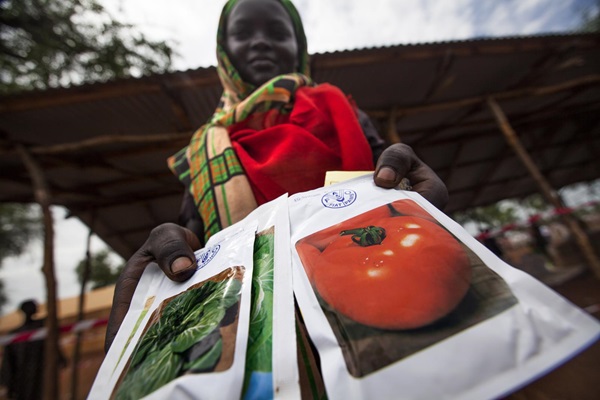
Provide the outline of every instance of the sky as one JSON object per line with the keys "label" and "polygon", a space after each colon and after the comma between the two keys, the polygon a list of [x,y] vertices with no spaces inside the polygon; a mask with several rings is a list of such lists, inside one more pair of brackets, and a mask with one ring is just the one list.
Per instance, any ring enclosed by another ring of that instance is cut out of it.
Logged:
{"label": "sky", "polygon": [[[598,13],[597,0],[294,0],[303,20],[310,54],[371,47],[478,38],[567,32],[575,30],[580,25],[585,12]],[[176,71],[216,65],[215,40],[218,18],[225,0],[172,0],[165,2],[142,0],[99,0],[117,20],[133,24],[150,39],[168,41],[179,55],[174,61]],[[76,265],[84,257],[88,229],[75,218],[66,219],[66,210],[55,207],[56,233],[56,268],[59,298],[76,296],[80,291],[74,271]],[[4,282],[9,303],[0,311],[4,314],[15,309],[21,301],[31,298],[43,303],[45,296],[45,285],[40,268],[42,263],[42,243],[35,243],[25,255],[5,260],[0,271],[0,277]],[[97,251],[105,246],[100,239],[94,238],[92,251]]]}
{"label": "sky", "polygon": [[[368,47],[487,37],[569,31],[577,28],[586,10],[591,10],[598,5],[597,0],[293,0],[304,22],[310,54]],[[152,39],[167,40],[177,45],[180,55],[175,64],[177,71],[215,65],[215,39],[218,19],[224,0],[172,0],[167,3],[143,0],[100,0],[113,15],[138,27]]]}

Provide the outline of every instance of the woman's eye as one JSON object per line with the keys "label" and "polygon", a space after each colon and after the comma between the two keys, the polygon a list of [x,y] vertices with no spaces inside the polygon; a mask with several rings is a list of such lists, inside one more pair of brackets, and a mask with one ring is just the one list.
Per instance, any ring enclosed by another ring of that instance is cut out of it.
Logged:
{"label": "woman's eye", "polygon": [[291,35],[292,34],[288,31],[290,30],[279,28],[273,28],[275,29],[271,29],[270,36],[271,37],[277,40],[284,40],[288,39]]}
{"label": "woman's eye", "polygon": [[249,37],[250,33],[251,32],[247,29],[237,29],[229,32],[229,35],[237,39],[244,39]]}

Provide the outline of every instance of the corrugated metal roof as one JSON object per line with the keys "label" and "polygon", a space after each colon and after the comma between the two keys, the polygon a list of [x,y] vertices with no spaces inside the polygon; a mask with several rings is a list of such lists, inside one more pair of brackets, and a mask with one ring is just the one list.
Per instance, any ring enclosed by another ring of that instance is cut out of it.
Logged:
{"label": "corrugated metal roof", "polygon": [[[359,106],[370,114],[382,133],[387,133],[390,111],[395,110],[397,135],[412,147],[446,182],[451,196],[447,212],[491,203],[503,198],[524,196],[536,190],[535,184],[506,143],[485,103],[486,96],[495,96],[531,155],[554,187],[600,178],[600,35],[553,35],[515,38],[500,38],[394,46],[312,55],[311,60],[315,81],[333,83],[352,96]],[[0,136],[3,150],[0,165],[0,201],[33,201],[30,180],[20,160],[11,148],[16,142],[28,146],[47,173],[55,203],[66,206],[87,224],[94,218],[96,232],[122,256],[127,257],[142,244],[150,229],[161,222],[176,220],[183,189],[166,168],[165,158],[185,145],[192,132],[212,114],[221,91],[215,67],[11,96],[0,99]],[[47,147],[90,140],[89,146],[74,150]]]}

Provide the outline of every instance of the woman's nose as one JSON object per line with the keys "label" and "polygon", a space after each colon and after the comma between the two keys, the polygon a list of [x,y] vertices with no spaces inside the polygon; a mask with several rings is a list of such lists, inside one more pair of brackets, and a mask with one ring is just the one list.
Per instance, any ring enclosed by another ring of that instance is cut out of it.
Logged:
{"label": "woman's nose", "polygon": [[256,30],[253,35],[250,43],[251,47],[256,48],[270,48],[271,46],[271,41],[268,35],[268,33],[260,30]]}

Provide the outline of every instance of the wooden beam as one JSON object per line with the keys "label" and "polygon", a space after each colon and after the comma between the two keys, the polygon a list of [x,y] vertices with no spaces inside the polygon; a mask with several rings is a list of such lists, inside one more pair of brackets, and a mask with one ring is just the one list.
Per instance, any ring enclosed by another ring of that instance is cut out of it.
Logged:
{"label": "wooden beam", "polygon": [[[416,48],[411,46],[400,46],[383,49],[366,49],[359,52],[351,51],[321,54],[317,54],[311,57],[313,76],[327,69],[338,68],[345,68],[367,64],[388,63],[392,61],[399,62],[406,60],[432,59],[441,57],[448,52],[448,43],[432,43],[425,45],[420,45]],[[455,55],[460,57],[494,55],[512,53],[534,52],[549,48],[556,48],[559,38],[553,37],[539,38],[496,39],[492,42],[485,42],[479,43],[468,41],[461,43],[452,43],[452,48]],[[597,46],[598,38],[583,34],[578,37],[567,37],[569,44],[576,43],[577,48],[584,49]]]}
{"label": "wooden beam", "polygon": [[173,89],[171,85],[165,82],[162,82],[161,87],[163,92],[169,99],[171,109],[176,118],[177,132],[184,132],[192,130],[193,126],[190,117],[187,112],[185,106],[183,101],[182,103],[181,97],[178,93],[178,91]]}
{"label": "wooden beam", "polygon": [[[463,168],[480,165],[486,162],[497,163],[508,160],[508,158],[501,158],[504,154],[490,158],[484,161],[480,160],[467,161],[452,163],[451,166],[436,168],[436,173],[441,174],[446,174],[450,168]],[[573,142],[567,139],[567,140],[546,145],[542,145],[532,151],[531,154],[537,154],[546,150],[559,149],[562,151],[572,151],[576,149],[581,149],[581,145]],[[566,167],[570,167],[572,165],[549,164],[552,166],[547,169],[541,171],[546,175],[554,169]],[[600,162],[600,151],[597,157],[590,157],[590,161],[586,160],[582,162],[577,163],[577,165],[582,167],[589,164],[592,161]],[[587,141],[590,149],[592,143],[600,144],[600,137],[598,137],[593,140]],[[468,142],[468,140],[461,140],[462,143]],[[427,160],[424,154],[425,162]]]}
{"label": "wooden beam", "polygon": [[423,103],[434,97],[441,91],[451,86],[456,76],[449,76],[449,74],[455,59],[455,55],[452,50],[447,50],[443,55],[438,63],[437,71],[428,90],[423,98]]}
{"label": "wooden beam", "polygon": [[[94,209],[99,213],[115,207],[128,206],[143,205],[150,199],[154,200],[174,196],[180,198],[183,192],[183,186],[179,186],[176,190],[164,191],[149,191],[141,193],[122,195],[110,198],[97,198],[93,205]],[[65,206],[75,214],[83,212],[89,207],[89,203],[84,204],[79,203],[61,203],[60,205]]]}
{"label": "wooden beam", "polygon": [[[544,110],[539,112],[539,114],[525,113],[512,117],[513,125],[542,127],[549,125],[555,125],[557,120],[567,120],[570,118],[575,118],[584,113],[600,112],[600,102],[593,102],[591,103],[571,105],[553,110]],[[495,137],[497,134],[497,126],[493,117],[489,118],[484,117],[466,122],[446,123],[413,130],[403,130],[403,136],[410,145],[414,147],[414,141],[410,141],[410,136],[424,135],[428,137],[437,132],[443,132],[449,129],[457,130],[466,129],[481,129],[489,126],[489,133],[483,132],[483,135],[492,134],[492,127]],[[434,138],[427,141],[427,144],[447,142],[454,142],[456,138],[438,140]],[[475,136],[482,135],[479,131],[478,133],[468,135]],[[379,121],[379,119],[374,119],[374,121]]]}
{"label": "wooden beam", "polygon": [[50,208],[51,202],[51,197],[43,170],[23,145],[17,145],[17,151],[30,174],[33,186],[35,198],[42,210],[44,225],[44,242],[43,271],[46,283],[47,304],[47,315],[45,323],[47,334],[45,341],[44,358],[44,382],[43,391],[45,400],[53,400],[58,399],[59,391],[58,381],[59,375],[59,346],[58,342],[59,334],[59,329],[57,315],[57,289],[54,268],[54,223]]}
{"label": "wooden beam", "polygon": [[174,133],[147,135],[111,135],[99,136],[87,139],[81,141],[47,146],[37,146],[31,149],[32,154],[41,155],[57,155],[76,152],[75,153],[102,145],[115,144],[119,143],[124,144],[147,144],[189,140],[192,134],[190,131],[185,133]]}
{"label": "wooden beam", "polygon": [[[136,79],[130,78],[100,85],[87,85],[76,88],[60,88],[3,98],[0,102],[0,114],[6,114],[81,103],[96,101],[113,98],[121,98],[127,96],[135,96],[162,93],[161,85],[147,78]],[[189,71],[160,76],[161,81],[170,80],[169,85],[174,88],[181,89],[191,89],[204,86],[221,85],[215,68],[209,68],[203,71]],[[180,74],[186,74],[185,79],[179,78]]]}
{"label": "wooden beam", "polygon": [[[541,190],[542,194],[551,205],[556,208],[563,208],[564,205],[556,192],[550,185],[533,161],[523,146],[504,113],[494,98],[491,97],[487,99],[488,107],[497,120],[498,126],[505,137],[508,143],[525,166]],[[600,279],[600,262],[586,233],[581,227],[574,217],[568,214],[561,216],[573,234],[581,250],[589,263],[597,278]]]}
{"label": "wooden beam", "polygon": [[[455,136],[432,140],[425,143],[422,141],[411,139],[411,136],[427,134],[427,132],[435,130],[429,130],[421,132],[404,132],[405,142],[417,150],[421,146],[433,147],[434,146],[443,146],[461,141],[469,141],[481,138],[493,137],[497,137],[497,126],[493,119],[485,122],[481,122],[481,128],[476,131],[472,129],[472,132]],[[513,126],[518,126],[526,129],[524,134],[528,135],[531,128],[542,128],[551,129],[557,125],[569,120],[569,118],[578,118],[582,119],[589,118],[585,115],[581,118],[580,115],[594,112],[600,112],[600,107],[590,110],[585,110],[580,113],[575,112],[571,114],[566,113],[561,110],[556,110],[553,115],[543,120],[531,121],[522,120],[521,122],[513,124]],[[455,127],[458,131],[461,128],[471,128],[476,126],[475,120],[473,124],[461,125]],[[559,144],[543,145],[543,148],[553,147]],[[560,145],[570,144],[561,142]],[[494,123],[494,125],[489,124]]]}
{"label": "wooden beam", "polygon": [[[526,180],[529,182],[531,178],[530,174],[526,171],[522,174],[513,176],[506,178],[495,180],[486,184],[488,188],[495,186],[503,186]],[[471,192],[478,189],[480,186],[479,182],[475,184],[464,186],[457,189],[449,188],[451,198],[453,194],[454,195]],[[576,163],[563,166],[563,170],[566,169],[577,169],[580,171],[585,168],[589,166],[589,162],[580,162]],[[596,178],[588,178],[590,177],[581,179],[583,181],[592,180]],[[560,172],[562,171],[554,171],[554,173]],[[579,172],[579,177],[581,175]]]}
{"label": "wooden beam", "polygon": [[[517,98],[542,96],[549,95],[584,86],[592,86],[600,84],[600,74],[593,74],[584,77],[564,82],[554,85],[535,87],[491,93],[486,95],[477,96],[456,100],[422,105],[403,107],[398,107],[398,113],[402,115],[408,115],[459,108],[487,102],[487,98],[492,97],[498,100],[507,100]],[[366,112],[371,116],[375,118],[385,118],[388,112],[384,110],[373,110]]]}
{"label": "wooden beam", "polygon": [[[467,120],[475,114],[481,110],[481,104],[476,104],[467,108],[459,110],[461,115],[456,116],[451,122],[447,122],[445,123],[455,127],[460,126],[463,121]],[[429,143],[436,140],[436,138],[445,132],[441,129],[434,128],[430,129],[430,133],[424,135],[410,145],[416,148],[424,143]]]}

